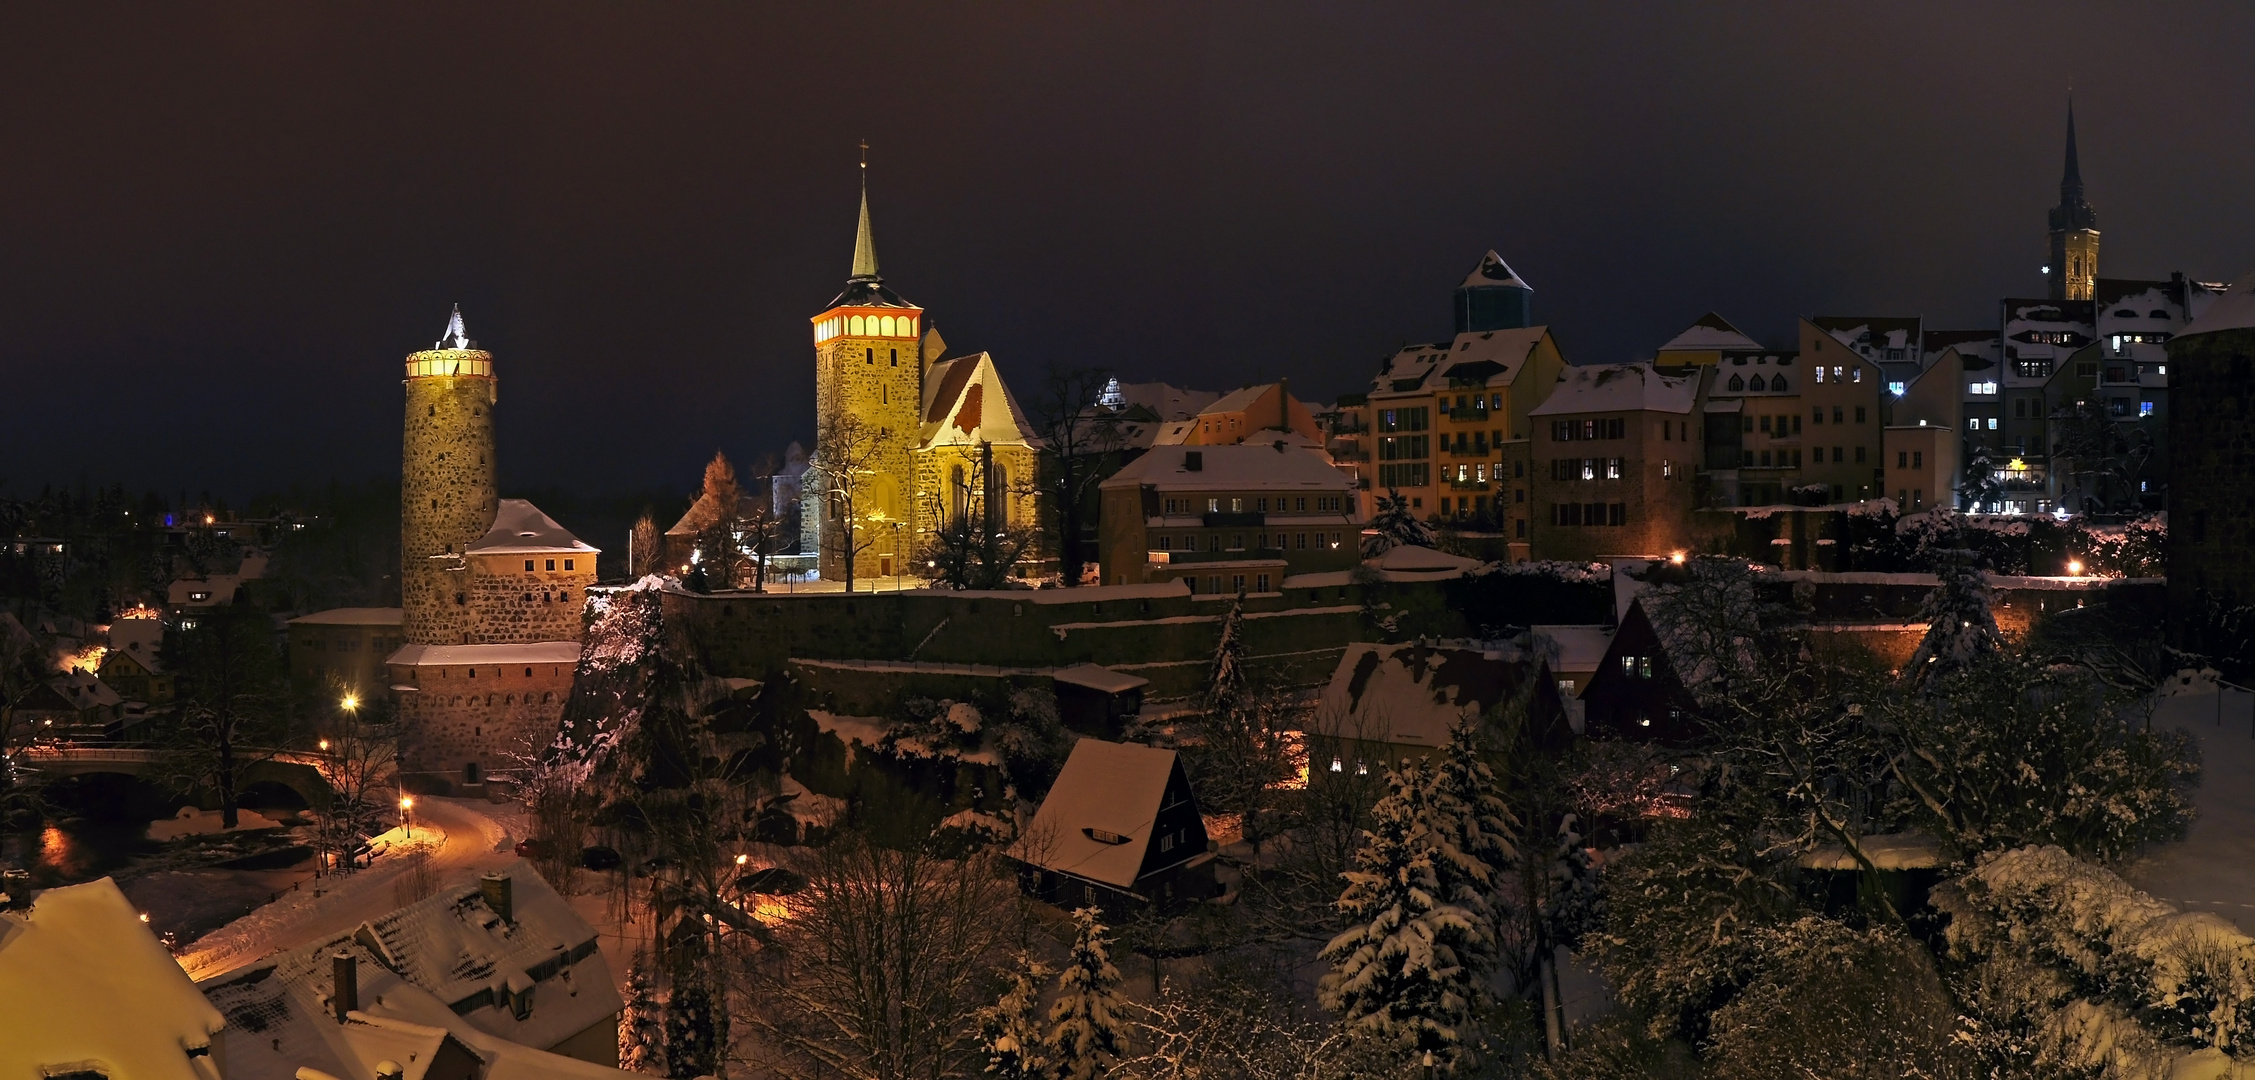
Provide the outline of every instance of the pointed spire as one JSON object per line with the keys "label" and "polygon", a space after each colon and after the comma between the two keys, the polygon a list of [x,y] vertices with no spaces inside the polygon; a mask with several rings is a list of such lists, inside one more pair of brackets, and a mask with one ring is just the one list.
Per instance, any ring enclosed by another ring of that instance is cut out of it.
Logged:
{"label": "pointed spire", "polygon": [[2083,186],[2079,171],[2072,93],[2070,90],[2067,115],[2067,125],[2065,149],[2065,163],[2062,181],[2062,192],[2080,194]]}
{"label": "pointed spire", "polygon": [[457,302],[453,307],[446,329],[434,347],[439,350],[456,349],[466,350],[475,348],[475,343],[467,336],[465,324]]}
{"label": "pointed spire", "polygon": [[880,280],[870,220],[867,185],[867,141],[860,142],[862,188],[859,220],[851,276],[855,280]]}

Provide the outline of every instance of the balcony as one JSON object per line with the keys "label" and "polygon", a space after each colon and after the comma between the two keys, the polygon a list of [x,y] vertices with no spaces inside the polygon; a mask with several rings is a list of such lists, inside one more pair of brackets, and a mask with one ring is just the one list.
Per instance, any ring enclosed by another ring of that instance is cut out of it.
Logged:
{"label": "balcony", "polygon": [[1470,444],[1460,447],[1449,443],[1440,448],[1445,456],[1475,460],[1487,460],[1496,457],[1500,452],[1500,448],[1491,448],[1483,444]]}
{"label": "balcony", "polygon": [[1493,489],[1493,481],[1486,481],[1470,479],[1464,480],[1458,480],[1451,478],[1445,482],[1448,489],[1458,491],[1488,491]]}
{"label": "balcony", "polygon": [[1202,522],[1207,527],[1258,527],[1265,524],[1265,513],[1256,511],[1248,512],[1228,512],[1210,511],[1202,515]]}

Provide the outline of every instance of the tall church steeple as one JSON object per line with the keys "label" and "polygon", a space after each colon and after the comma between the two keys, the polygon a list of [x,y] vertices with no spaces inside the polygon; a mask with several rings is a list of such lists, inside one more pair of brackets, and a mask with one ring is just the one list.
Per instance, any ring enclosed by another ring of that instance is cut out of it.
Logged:
{"label": "tall church steeple", "polygon": [[2049,260],[2046,267],[2052,299],[2087,300],[2093,296],[2099,246],[2099,233],[2095,211],[2085,196],[2083,180],[2080,175],[2073,107],[2071,95],[2068,106],[2064,164],[2059,204],[2049,212]]}
{"label": "tall church steeple", "polygon": [[869,209],[867,175],[867,142],[861,142],[860,147],[862,152],[861,169],[861,198],[859,218],[851,275],[851,280],[876,282],[882,280],[873,240]]}

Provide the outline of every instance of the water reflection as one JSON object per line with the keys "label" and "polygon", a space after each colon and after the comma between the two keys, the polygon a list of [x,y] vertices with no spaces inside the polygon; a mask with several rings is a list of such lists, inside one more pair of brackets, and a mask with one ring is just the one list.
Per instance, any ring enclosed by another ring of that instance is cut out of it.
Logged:
{"label": "water reflection", "polygon": [[134,857],[158,851],[162,846],[146,839],[147,823],[96,822],[82,817],[47,823],[34,837],[28,836],[17,839],[34,847],[29,863],[35,885],[43,888],[88,881],[122,868]]}

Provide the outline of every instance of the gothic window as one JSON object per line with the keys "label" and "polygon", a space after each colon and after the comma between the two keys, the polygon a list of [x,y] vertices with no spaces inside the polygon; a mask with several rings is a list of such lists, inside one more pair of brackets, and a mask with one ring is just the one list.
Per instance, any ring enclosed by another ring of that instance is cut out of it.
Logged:
{"label": "gothic window", "polygon": [[1782,374],[1777,374],[1772,381],[1771,386],[1774,391],[1781,392],[1785,392],[1788,388],[1787,378]]}
{"label": "gothic window", "polygon": [[951,515],[959,520],[968,513],[969,490],[965,480],[965,472],[962,465],[951,466],[949,481]]}

